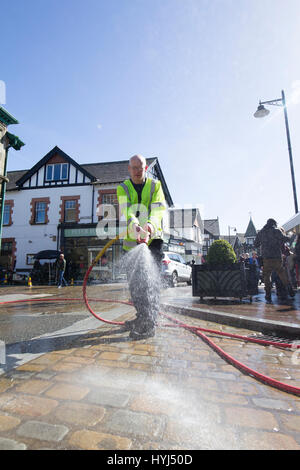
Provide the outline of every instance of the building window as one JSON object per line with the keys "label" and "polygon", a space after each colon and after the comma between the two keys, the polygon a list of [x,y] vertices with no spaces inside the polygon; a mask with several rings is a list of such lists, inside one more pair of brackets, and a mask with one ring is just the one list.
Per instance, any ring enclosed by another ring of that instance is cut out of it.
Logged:
{"label": "building window", "polygon": [[10,240],[9,242],[2,242],[1,247],[1,255],[4,256],[11,255],[13,252],[13,244]]}
{"label": "building window", "polygon": [[[119,207],[116,190],[98,190],[98,202],[97,211],[98,219],[101,220],[102,218],[113,219],[119,219]],[[104,207],[106,206],[112,206],[110,207]]]}
{"label": "building window", "polygon": [[61,196],[60,215],[60,223],[80,222],[79,221],[80,206],[79,199],[80,201],[80,196]]}
{"label": "building window", "polygon": [[13,200],[7,200],[6,202],[5,200],[3,215],[3,225],[10,226],[8,225],[12,225],[12,214],[13,210],[14,202]]}
{"label": "building window", "polygon": [[66,202],[65,200],[64,215],[64,221],[67,222],[76,222],[77,219],[76,202],[75,200],[67,200]]}
{"label": "building window", "polygon": [[31,201],[31,218],[30,223],[31,225],[40,224],[46,224],[49,222],[48,217],[48,212],[50,200],[49,198],[33,198]]}
{"label": "building window", "polygon": [[11,208],[9,204],[5,204],[4,207],[3,221],[3,225],[9,225],[10,221],[10,216]]}
{"label": "building window", "polygon": [[43,225],[46,221],[46,203],[44,202],[37,202],[35,206],[35,223],[37,224],[42,223]]}
{"label": "building window", "polygon": [[69,166],[68,163],[57,163],[55,164],[51,164],[46,166],[46,181],[59,181],[68,180],[68,170]]}

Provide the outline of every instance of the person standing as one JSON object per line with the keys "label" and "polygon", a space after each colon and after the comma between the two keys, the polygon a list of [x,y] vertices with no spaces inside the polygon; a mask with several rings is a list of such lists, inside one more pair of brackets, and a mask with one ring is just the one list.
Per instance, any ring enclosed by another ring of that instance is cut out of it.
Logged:
{"label": "person standing", "polygon": [[66,268],[66,261],[64,257],[64,254],[60,254],[59,258],[57,262],[57,266],[58,282],[58,288],[61,288],[63,283],[66,287],[68,285],[64,277],[64,275]]}
{"label": "person standing", "polygon": [[[126,254],[125,260],[127,275],[131,297],[136,310],[136,319],[125,322],[125,328],[130,331],[130,338],[135,339],[141,339],[154,336],[156,321],[159,309],[160,293],[160,281],[161,263],[163,255],[163,243],[162,220],[166,206],[164,195],[160,181],[145,176],[147,168],[145,158],[140,155],[134,155],[129,162],[128,170],[130,177],[117,187],[117,195],[121,214],[125,219],[127,227],[127,233],[123,240],[123,249]],[[150,251],[150,263],[145,266],[145,257],[141,251],[136,251],[132,257],[132,250],[142,244]]]}
{"label": "person standing", "polygon": [[253,250],[252,255],[249,259],[249,263],[252,267],[253,265],[253,270],[254,270],[257,282],[258,285],[260,274],[260,266],[259,259],[256,252],[254,251]]}
{"label": "person standing", "polygon": [[268,303],[272,301],[271,296],[272,283],[271,278],[272,272],[275,272],[279,277],[284,287],[284,295],[286,298],[287,293],[293,298],[295,294],[289,282],[286,271],[283,266],[282,259],[282,251],[285,242],[289,241],[289,237],[285,236],[282,231],[277,227],[277,223],[274,219],[270,218],[262,229],[257,235],[254,244],[255,247],[261,247],[263,262],[263,273],[265,288],[265,297]]}

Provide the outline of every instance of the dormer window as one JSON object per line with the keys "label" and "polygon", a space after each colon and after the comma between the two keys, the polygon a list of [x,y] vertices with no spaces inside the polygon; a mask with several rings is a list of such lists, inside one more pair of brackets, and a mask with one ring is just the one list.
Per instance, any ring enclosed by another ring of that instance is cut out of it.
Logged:
{"label": "dormer window", "polygon": [[68,163],[57,163],[53,164],[47,165],[46,170],[46,181],[60,181],[67,180],[68,178],[68,167],[69,167]]}

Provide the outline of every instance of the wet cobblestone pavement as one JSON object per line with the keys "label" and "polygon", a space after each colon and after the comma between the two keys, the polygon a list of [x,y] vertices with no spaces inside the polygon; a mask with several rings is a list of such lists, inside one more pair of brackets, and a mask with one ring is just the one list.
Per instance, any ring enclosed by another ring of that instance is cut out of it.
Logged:
{"label": "wet cobblestone pavement", "polygon": [[[154,338],[132,342],[121,327],[99,322],[99,326],[76,337],[66,345],[53,342],[50,350],[27,362],[0,375],[0,449],[87,449],[132,450],[253,449],[300,450],[300,398],[266,385],[245,374],[226,362],[196,335],[182,328],[164,326],[167,322],[161,318]],[[214,342],[238,360],[259,371],[280,381],[300,387],[300,365],[292,357],[293,351],[257,345],[243,341],[213,336]],[[173,313],[173,317],[192,325],[252,336],[253,331],[215,323]],[[82,301],[60,304],[42,303],[48,312],[69,311],[79,312],[84,310]],[[107,287],[97,288],[97,297],[126,299],[127,291],[116,286],[110,291]],[[133,317],[134,308],[124,314],[119,304],[109,304],[110,311],[114,312],[117,322]],[[167,301],[184,304],[182,290],[175,293],[167,293]],[[66,288],[61,295],[65,298],[80,297],[80,288]],[[51,288],[31,290],[32,294],[58,294]],[[13,307],[0,306],[0,317],[5,314],[14,315]],[[35,305],[22,305],[23,314],[27,308],[39,311],[40,306],[38,301]],[[14,295],[28,294],[28,290],[21,288],[14,289]],[[1,289],[2,298],[13,293],[9,288]],[[255,315],[255,305],[262,305],[254,302],[248,309]],[[197,309],[197,299],[189,300],[186,304],[192,303]],[[229,304],[229,309],[232,314],[238,307]],[[99,311],[102,307],[96,302],[92,305]],[[274,304],[274,317],[278,307]],[[261,315],[259,306],[257,315]]]}

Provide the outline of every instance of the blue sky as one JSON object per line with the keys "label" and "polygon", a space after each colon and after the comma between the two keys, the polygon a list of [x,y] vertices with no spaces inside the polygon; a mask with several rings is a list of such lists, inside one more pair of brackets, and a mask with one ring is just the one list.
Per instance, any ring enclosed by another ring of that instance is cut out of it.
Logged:
{"label": "blue sky", "polygon": [[135,153],[158,158],[175,205],[182,207],[200,206],[203,218],[219,218],[222,234],[228,234],[228,226],[236,227],[239,233],[246,230],[251,212],[256,228],[261,228],[270,216],[282,224],[294,214],[294,206],[286,136],[282,109],[272,106],[268,117],[261,120],[253,118],[258,102],[280,98],[282,88],[286,94],[296,180],[300,203],[300,135],[298,131],[300,123],[300,0],[85,0],[15,0],[1,5],[1,61],[0,78],[6,85],[5,107],[21,124],[8,128],[27,144],[19,153],[10,149],[8,170],[30,168],[56,145],[80,163],[87,163],[127,159]]}

